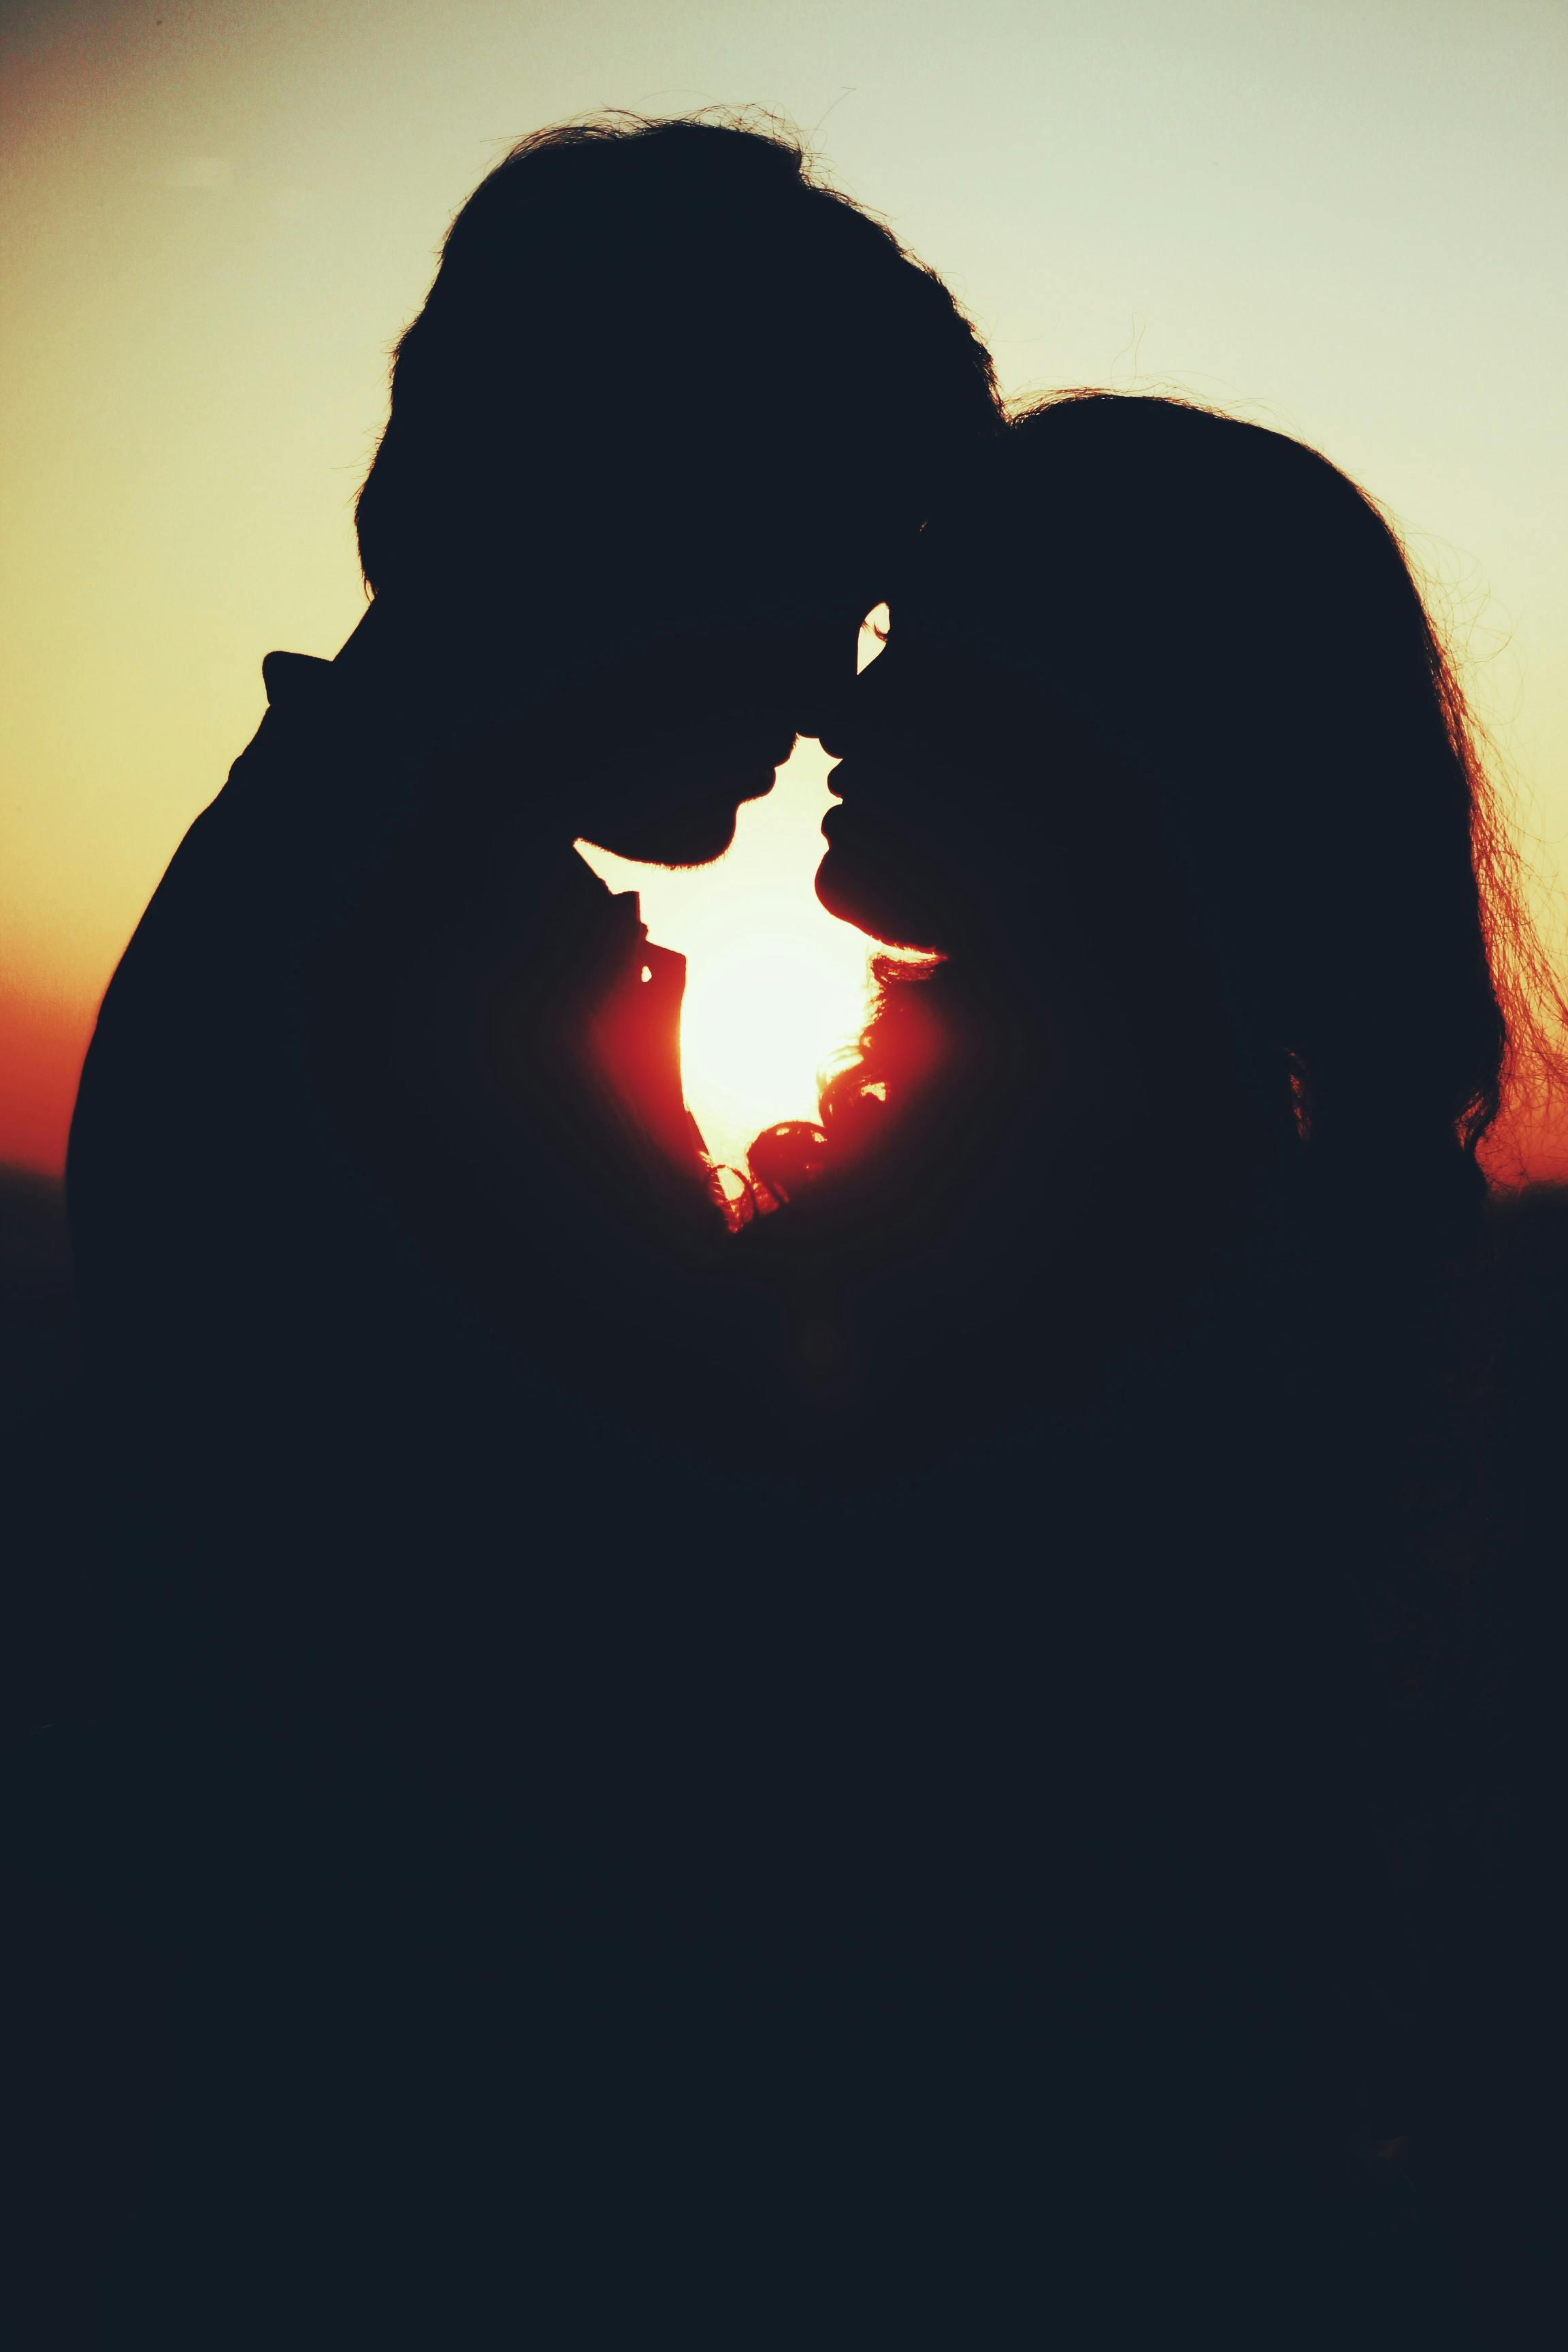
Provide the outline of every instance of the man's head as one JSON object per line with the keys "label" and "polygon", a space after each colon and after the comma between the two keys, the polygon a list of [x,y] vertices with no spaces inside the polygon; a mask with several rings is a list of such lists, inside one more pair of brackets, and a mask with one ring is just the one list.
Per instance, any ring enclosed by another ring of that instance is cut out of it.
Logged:
{"label": "man's head", "polygon": [[804,153],[786,139],[708,121],[613,120],[537,133],[484,180],[453,224],[427,302],[397,347],[390,420],[358,503],[361,562],[375,595],[454,656],[489,708],[569,679],[582,754],[580,831],[631,856],[693,863],[726,845],[737,801],[764,788],[795,732],[815,732],[854,670],[855,635],[952,465],[999,423],[989,359],[944,289],[868,215],[812,179]]}

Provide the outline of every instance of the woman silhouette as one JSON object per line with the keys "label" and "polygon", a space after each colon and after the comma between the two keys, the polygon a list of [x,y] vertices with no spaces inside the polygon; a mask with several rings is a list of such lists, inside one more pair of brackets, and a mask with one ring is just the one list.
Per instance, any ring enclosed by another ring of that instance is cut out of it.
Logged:
{"label": "woman silhouette", "polygon": [[[1510,1059],[1540,1048],[1528,983],[1542,975],[1458,688],[1392,532],[1370,501],[1322,457],[1280,435],[1171,400],[1085,394],[1025,415],[962,507],[933,526],[896,606],[896,630],[843,725],[819,894],[830,909],[893,946],[936,952],[942,966],[888,964],[874,1023],[823,1100],[837,1181],[874,1146],[877,1192],[928,1181],[919,1163],[967,1152],[986,1186],[1018,1182],[1026,1127],[1029,1198],[1072,1208],[1076,1261],[1098,1232],[1107,1252],[1100,1272],[1127,1309],[1133,1281],[1168,1276],[1281,1198],[1391,1243],[1461,1231],[1487,1196],[1476,1153],[1497,1115]],[[758,1174],[791,1190],[787,1129],[763,1141]],[[942,1051],[942,1084],[910,1086],[910,1063]],[[1020,1220],[1005,1220],[1016,1264]]]}
{"label": "woman silhouette", "polygon": [[763,1217],[748,1238],[833,1513],[898,1559],[897,1622],[922,1622],[939,1707],[906,1727],[909,1785],[928,1773],[964,1832],[921,1853],[986,1960],[993,2077],[1031,2081],[1052,2129],[1030,2137],[1000,2100],[948,2113],[1000,2200],[1031,2181],[1040,2200],[1028,2246],[1053,2283],[1038,2309],[1073,2334],[1129,2228],[1169,2300],[1123,2281],[1102,2305],[1131,2329],[1201,2294],[1212,2342],[1502,2341],[1528,2266],[1481,2217],[1480,2151],[1529,2144],[1499,2083],[1529,2078],[1538,2026],[1499,2030],[1521,1987],[1501,1918],[1499,1669],[1470,1357],[1457,1304],[1488,1195],[1478,1156],[1514,1066],[1552,1052],[1534,1004],[1548,980],[1457,683],[1393,533],[1370,500],[1320,456],[1278,434],[1170,400],[1082,394],[1026,414],[925,537],[842,730],[818,892],[827,908],[896,949],[857,1056],[826,1086],[820,1126],[772,1129],[752,1154]]}

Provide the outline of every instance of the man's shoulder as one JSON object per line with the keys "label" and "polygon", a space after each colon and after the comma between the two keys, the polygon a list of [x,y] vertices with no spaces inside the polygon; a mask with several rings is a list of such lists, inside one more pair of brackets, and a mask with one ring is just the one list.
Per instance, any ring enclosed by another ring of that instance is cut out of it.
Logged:
{"label": "man's shoulder", "polygon": [[354,698],[344,694],[331,661],[280,650],[265,656],[260,668],[268,700],[255,733],[236,759],[220,791],[190,824],[153,896],[122,962],[122,970],[153,961],[153,947],[198,940],[222,961],[226,947],[260,930],[285,930],[301,918],[308,919],[324,882],[330,889],[370,846],[384,814],[398,799],[375,782],[393,756],[378,732],[359,724]]}
{"label": "man's shoulder", "polygon": [[218,1030],[232,1030],[242,997],[268,987],[289,933],[296,930],[310,854],[299,812],[319,800],[304,772],[319,764],[311,726],[295,721],[331,666],[302,656],[269,655],[262,667],[270,698],[255,734],[235,761],[221,789],[187,827],[132,933],[104,995],[83,1081],[84,1095],[101,1091],[110,1075],[163,1066]]}

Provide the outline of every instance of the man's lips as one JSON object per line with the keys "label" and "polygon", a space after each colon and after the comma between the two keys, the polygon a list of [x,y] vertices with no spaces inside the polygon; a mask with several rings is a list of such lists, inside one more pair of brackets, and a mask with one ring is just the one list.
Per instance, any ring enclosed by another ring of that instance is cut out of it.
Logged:
{"label": "man's lips", "polygon": [[737,771],[737,781],[744,787],[744,797],[751,798],[761,796],[772,790],[780,770],[793,754],[795,740],[792,735],[781,747],[770,746],[754,762],[749,761]]}

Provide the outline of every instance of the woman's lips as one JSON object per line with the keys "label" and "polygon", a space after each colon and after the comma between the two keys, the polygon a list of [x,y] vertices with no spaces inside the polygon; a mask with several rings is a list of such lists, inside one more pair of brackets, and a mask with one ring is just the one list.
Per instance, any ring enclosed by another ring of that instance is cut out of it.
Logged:
{"label": "woman's lips", "polygon": [[887,816],[874,803],[857,797],[850,802],[840,801],[826,811],[821,825],[825,834],[830,828],[881,834],[891,830]]}
{"label": "woman's lips", "polygon": [[821,824],[821,835],[830,849],[858,860],[863,858],[883,865],[901,865],[911,855],[911,843],[905,830],[874,803],[858,799],[848,803],[841,803],[826,810]]}

